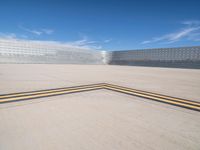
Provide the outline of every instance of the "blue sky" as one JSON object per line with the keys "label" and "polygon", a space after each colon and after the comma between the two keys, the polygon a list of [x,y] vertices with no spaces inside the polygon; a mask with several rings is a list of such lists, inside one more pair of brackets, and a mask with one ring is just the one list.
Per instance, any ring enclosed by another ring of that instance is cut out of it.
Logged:
{"label": "blue sky", "polygon": [[200,0],[194,0],[142,0],[138,1],[130,0],[48,0],[0,0],[0,38],[23,40],[52,41],[82,47],[86,47],[94,49],[111,50],[119,50],[138,49],[149,48],[168,47],[191,46],[200,45]]}

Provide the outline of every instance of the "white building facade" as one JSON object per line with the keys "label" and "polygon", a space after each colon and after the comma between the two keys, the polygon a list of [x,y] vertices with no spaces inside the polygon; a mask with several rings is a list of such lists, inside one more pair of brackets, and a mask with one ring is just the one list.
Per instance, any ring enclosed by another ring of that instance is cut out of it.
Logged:
{"label": "white building facade", "polygon": [[0,39],[0,63],[59,63],[57,64],[64,63],[77,64],[81,63],[86,64],[100,64],[103,62],[102,53],[101,51],[91,50],[86,48],[82,48],[74,46],[70,46],[68,45],[55,42],[47,42],[22,40],[4,39]]}
{"label": "white building facade", "polygon": [[101,51],[93,50],[76,46],[72,46],[56,42],[34,41],[23,40],[7,39],[0,39],[0,63],[37,63],[37,64],[41,63],[64,64],[100,64],[123,65],[144,66],[169,67],[192,68],[200,68],[200,46],[187,47],[171,48],[162,48],[152,49],[136,50],[114,51]]}

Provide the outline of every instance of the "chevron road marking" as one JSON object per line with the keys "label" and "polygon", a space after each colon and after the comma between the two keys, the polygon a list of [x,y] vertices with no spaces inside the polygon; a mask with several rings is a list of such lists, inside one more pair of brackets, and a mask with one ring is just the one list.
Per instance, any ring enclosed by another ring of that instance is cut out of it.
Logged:
{"label": "chevron road marking", "polygon": [[103,83],[98,83],[100,84],[95,84],[85,85],[70,87],[61,88],[44,90],[37,91],[23,92],[19,93],[15,93],[0,95],[0,104],[3,103],[13,102],[31,99],[46,97],[60,95],[74,93],[88,91],[94,90],[105,89],[114,91],[118,92],[148,99],[173,105],[189,109],[197,111],[200,111],[200,103],[198,102],[188,100],[179,98],[172,97],[164,95],[148,92],[121,86],[111,84]]}

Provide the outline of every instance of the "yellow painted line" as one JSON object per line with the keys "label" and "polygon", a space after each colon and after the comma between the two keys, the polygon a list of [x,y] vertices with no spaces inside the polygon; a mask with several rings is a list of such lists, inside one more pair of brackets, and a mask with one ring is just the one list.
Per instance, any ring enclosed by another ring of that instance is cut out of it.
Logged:
{"label": "yellow painted line", "polygon": [[25,96],[32,94],[37,94],[48,93],[60,91],[67,90],[80,89],[90,87],[96,87],[103,86],[106,84],[101,83],[99,84],[86,85],[74,87],[70,87],[55,89],[44,90],[38,91],[25,92],[17,93],[13,93],[4,95],[0,95],[0,99],[8,98],[12,97]]}
{"label": "yellow painted line", "polygon": [[158,94],[154,93],[147,92],[133,89],[125,87],[118,86],[116,85],[108,84],[105,86],[110,87],[117,88],[119,89],[126,90],[134,92],[136,92],[147,95],[154,96],[161,98],[164,98],[169,100],[173,100],[179,102],[181,102],[194,105],[199,106],[200,106],[200,103],[192,101],[182,99],[178,98],[176,98],[168,96]]}
{"label": "yellow painted line", "polygon": [[168,100],[156,97],[150,96],[143,94],[136,93],[129,91],[116,88],[108,87],[106,88],[108,89],[124,93],[133,95],[145,98],[152,99],[157,101],[164,102],[166,103],[175,105],[187,108],[196,110],[200,111],[200,107],[187,104],[181,103],[182,102],[177,102],[170,100]]}
{"label": "yellow painted line", "polygon": [[137,96],[149,99],[174,105],[186,108],[195,110],[200,111],[200,103],[192,101],[175,98],[158,94],[154,93],[147,92],[133,89],[125,87],[110,84],[102,83],[98,83],[100,84],[95,84],[87,85],[72,87],[65,88],[53,89],[39,91],[35,91],[19,93],[14,93],[0,96],[0,103],[10,102],[23,100],[36,98],[40,98],[44,97],[53,96],[78,92],[82,92],[92,90],[104,89],[111,90],[127,94],[135,96]]}
{"label": "yellow painted line", "polygon": [[44,97],[53,96],[63,94],[65,94],[77,92],[81,92],[91,90],[103,89],[102,88],[101,86],[98,87],[91,87],[79,89],[75,89],[60,91],[58,91],[50,93],[43,93],[35,95],[28,95],[21,97],[16,97],[8,98],[0,100],[0,103],[10,102],[15,101],[19,101],[21,100],[30,99]]}

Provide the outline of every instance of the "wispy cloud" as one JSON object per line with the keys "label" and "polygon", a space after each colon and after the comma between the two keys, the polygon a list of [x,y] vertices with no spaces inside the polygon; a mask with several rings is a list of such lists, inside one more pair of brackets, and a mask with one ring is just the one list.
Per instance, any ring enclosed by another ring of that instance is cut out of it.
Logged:
{"label": "wispy cloud", "polygon": [[55,30],[50,29],[41,29],[42,32],[49,35],[55,32],[53,31]]}
{"label": "wispy cloud", "polygon": [[102,47],[99,43],[98,41],[90,40],[89,39],[87,36],[84,36],[79,40],[68,42],[66,43],[74,46],[75,46],[87,48],[92,49],[102,49]]}
{"label": "wispy cloud", "polygon": [[32,29],[25,27],[21,25],[20,24],[19,28],[25,31],[33,34],[36,35],[41,36],[39,35],[45,34],[49,35],[53,33],[55,31],[51,29],[44,29],[46,28],[40,29]]}
{"label": "wispy cloud", "polygon": [[60,46],[68,48],[73,48],[77,49],[75,48],[88,49],[94,49],[99,50],[97,49],[102,49],[102,47],[98,41],[89,40],[85,35],[83,38],[82,38],[78,40],[72,41],[60,42],[62,41],[54,41],[44,40],[46,41],[40,40],[29,40],[26,35],[21,35],[17,36],[16,34],[12,33],[1,33],[0,31],[0,40],[6,40],[27,42],[38,43],[43,44],[47,44]]}
{"label": "wispy cloud", "polygon": [[7,39],[15,39],[17,37],[15,33],[4,33],[0,32],[0,38]]}
{"label": "wispy cloud", "polygon": [[104,40],[104,43],[109,43],[113,40],[111,39],[108,39]]}
{"label": "wispy cloud", "polygon": [[43,33],[41,31],[33,29],[30,29],[23,26],[19,26],[19,28],[27,32],[37,35],[41,35]]}
{"label": "wispy cloud", "polygon": [[185,40],[198,41],[199,38],[200,40],[200,21],[185,21],[181,23],[185,25],[185,27],[180,29],[178,30],[180,31],[170,33],[159,37],[155,37],[150,40],[143,41],[141,44],[145,44],[161,42],[170,43],[179,42],[177,41]]}
{"label": "wispy cloud", "polygon": [[198,20],[186,20],[188,21],[183,21],[182,24],[186,25],[195,26],[199,26],[200,25],[200,21]]}
{"label": "wispy cloud", "polygon": [[[104,45],[111,42],[112,41],[111,37],[110,39],[100,40],[98,41],[90,39],[89,37],[83,34],[79,35],[80,37],[80,39],[72,41],[67,41],[63,42],[54,40],[37,40],[35,39],[33,40],[29,38],[28,34],[24,34],[6,33],[1,33],[0,31],[0,40],[9,40],[20,41],[35,42],[43,44],[48,44],[46,43],[52,44],[56,44],[61,46],[65,46],[73,48],[93,49],[98,49],[96,50],[102,49]],[[48,34],[48,35],[53,33],[54,31],[55,30],[47,29],[33,30],[25,27],[21,25],[20,24],[19,28],[25,31],[39,36],[39,35],[44,34]]]}

